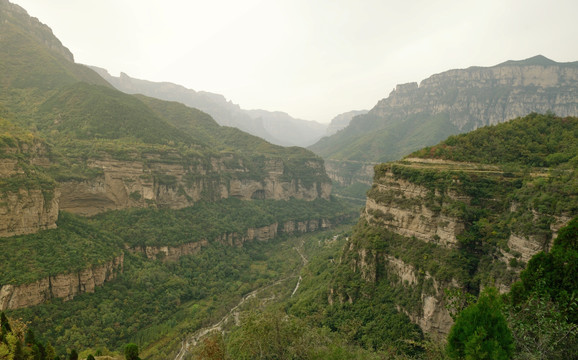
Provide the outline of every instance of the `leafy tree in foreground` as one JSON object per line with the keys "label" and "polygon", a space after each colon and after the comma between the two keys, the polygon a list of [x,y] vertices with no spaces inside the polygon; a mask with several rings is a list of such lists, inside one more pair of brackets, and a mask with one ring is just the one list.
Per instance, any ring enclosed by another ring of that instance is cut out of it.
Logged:
{"label": "leafy tree in foreground", "polygon": [[498,291],[493,288],[487,288],[480,296],[476,304],[471,305],[462,311],[456,319],[456,321],[449,334],[447,352],[451,359],[465,359],[469,360],[480,359],[510,359],[514,351],[514,345],[512,336],[505,318],[500,311],[501,306]]}
{"label": "leafy tree in foreground", "polygon": [[72,349],[70,354],[69,356],[69,360],[78,360],[78,356],[79,356],[77,351],[74,349]]}
{"label": "leafy tree in foreground", "polygon": [[125,359],[128,360],[140,360],[138,347],[135,343],[130,343],[126,345],[125,350]]}

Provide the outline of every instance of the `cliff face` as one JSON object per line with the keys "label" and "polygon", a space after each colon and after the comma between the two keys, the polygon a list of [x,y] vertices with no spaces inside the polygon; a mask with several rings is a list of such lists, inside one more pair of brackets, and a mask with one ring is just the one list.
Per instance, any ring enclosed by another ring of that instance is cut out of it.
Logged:
{"label": "cliff face", "polygon": [[[496,166],[425,159],[406,159],[405,161],[376,166],[376,174],[358,225],[342,256],[342,263],[366,283],[373,284],[386,281],[394,288],[400,288],[401,295],[397,309],[405,313],[426,332],[443,339],[449,332],[453,321],[446,307],[444,289],[460,288],[470,292],[472,287],[494,286],[505,292],[517,278],[524,265],[534,254],[550,247],[559,229],[570,221],[572,213],[550,216],[532,208],[532,203],[519,203],[526,186],[531,189],[535,186],[520,173],[501,172]],[[337,286],[330,300],[356,301],[355,296]],[[465,256],[479,257],[476,261],[462,262]],[[528,208],[532,216],[528,217],[519,208]],[[520,226],[521,221],[528,221],[529,228]],[[537,227],[539,223],[548,224],[546,229]],[[475,238],[480,243],[469,243]],[[482,197],[478,195],[482,191],[487,193]]]}
{"label": "cliff face", "polygon": [[[231,246],[243,246],[245,242],[258,241],[265,242],[273,239],[281,234],[291,234],[311,232],[330,228],[332,225],[330,221],[326,219],[312,219],[305,221],[288,221],[282,224],[276,223],[261,227],[247,229],[246,233],[226,233],[217,237],[214,241]],[[205,239],[197,242],[184,244],[177,246],[142,246],[129,249],[129,251],[143,254],[150,259],[161,259],[164,261],[176,261],[183,256],[196,254],[200,252],[202,248],[208,246],[209,242]]]}
{"label": "cliff face", "polygon": [[56,221],[58,217],[58,191],[54,192],[55,197],[47,198],[41,190],[31,190],[21,189],[14,193],[9,193],[4,196],[2,206],[0,206],[0,237],[35,233],[41,230],[51,229],[56,228]]}
{"label": "cliff face", "polygon": [[388,98],[381,100],[371,111],[378,118],[389,119],[406,118],[424,113],[433,116],[444,113],[449,115],[449,123],[459,130],[458,132],[469,131],[484,126],[493,125],[534,112],[543,113],[551,111],[560,116],[573,116],[578,114],[578,101],[576,95],[578,88],[578,66],[552,62],[539,65],[532,64],[537,58],[527,63],[521,62],[510,62],[488,68],[475,67],[463,70],[452,70],[432,76],[419,84],[413,83],[398,85]]}
{"label": "cliff face", "polygon": [[372,163],[353,161],[326,160],[325,163],[327,174],[332,181],[343,186],[349,186],[356,183],[360,183],[371,187],[372,182],[371,180],[373,176],[373,168],[377,163]]}
{"label": "cliff face", "polygon": [[[399,84],[387,97],[381,100],[366,114],[354,117],[346,128],[331,136],[324,138],[309,148],[327,160],[336,163],[343,162],[343,166],[333,165],[332,179],[344,179],[343,186],[352,178],[358,177],[358,167],[348,166],[350,162],[371,164],[396,160],[420,148],[438,143],[450,135],[467,132],[481,127],[500,123],[535,112],[540,113],[553,112],[562,117],[578,115],[578,63],[559,63],[538,56],[524,61],[511,61],[491,67],[474,67],[443,72],[417,83]],[[371,175],[355,182],[371,183]]]}
{"label": "cliff face", "polygon": [[[374,183],[367,199],[365,208],[362,214],[366,221],[373,223],[378,223],[396,233],[408,237],[414,237],[425,242],[431,242],[449,248],[456,246],[457,242],[457,236],[462,233],[465,227],[464,220],[440,211],[436,211],[427,206],[428,198],[431,194],[428,188],[397,177],[390,170],[382,173],[380,178]],[[434,194],[441,198],[446,197],[451,201],[461,200],[466,202],[470,200],[466,197],[461,197],[454,193],[448,192],[444,194]],[[438,207],[443,207],[448,204],[442,202]]]}
{"label": "cliff face", "polygon": [[[201,200],[211,201],[231,197],[239,198],[244,200],[259,199],[285,200],[293,197],[298,199],[311,200],[318,198],[330,199],[331,183],[327,181],[307,184],[300,178],[288,178],[284,176],[283,160],[268,160],[265,165],[265,172],[263,178],[245,176],[250,170],[244,167],[241,161],[228,157],[212,158],[208,161],[199,161],[195,163],[180,161],[167,161],[157,156],[151,156],[142,160],[122,161],[111,158],[91,161],[89,167],[101,170],[102,175],[89,180],[79,181],[68,181],[61,183],[60,209],[83,215],[93,215],[104,211],[136,207],[155,206],[165,208],[177,209],[189,206]],[[311,161],[306,165],[315,173],[323,173],[323,164]],[[171,154],[178,159],[178,154]]]}
{"label": "cliff face", "polygon": [[122,254],[103,265],[93,266],[73,273],[61,274],[42,279],[30,284],[16,285],[0,285],[0,310],[23,308],[40,304],[52,299],[62,299],[65,301],[73,299],[76,295],[87,292],[94,292],[96,287],[102,285],[106,282],[114,279],[123,270],[124,258],[124,254]]}
{"label": "cliff face", "polygon": [[50,163],[48,159],[48,152],[45,145],[29,133],[22,137],[6,135],[7,142],[0,145],[0,237],[34,233],[40,230],[55,228],[59,208],[58,204],[59,192],[54,182],[44,173],[43,166]]}

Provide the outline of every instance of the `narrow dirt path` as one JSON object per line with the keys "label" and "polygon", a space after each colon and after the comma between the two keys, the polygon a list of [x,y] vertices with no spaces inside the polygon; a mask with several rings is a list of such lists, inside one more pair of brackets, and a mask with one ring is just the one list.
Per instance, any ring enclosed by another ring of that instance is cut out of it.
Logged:
{"label": "narrow dirt path", "polygon": [[[174,360],[184,360],[189,353],[192,347],[196,346],[203,337],[215,331],[223,331],[223,326],[228,322],[231,317],[238,323],[238,314],[237,310],[248,300],[255,297],[260,293],[283,282],[296,277],[296,275],[292,275],[279,280],[273,283],[254,290],[246,295],[233,307],[232,307],[222,319],[216,323],[210,326],[202,328],[190,335],[188,335],[182,340],[181,347]],[[302,249],[304,246],[304,239],[298,247],[293,247],[300,256],[302,260],[302,265],[299,270],[308,263],[308,260],[303,253]],[[295,294],[302,280],[301,276],[299,276],[297,284],[291,296]]]}

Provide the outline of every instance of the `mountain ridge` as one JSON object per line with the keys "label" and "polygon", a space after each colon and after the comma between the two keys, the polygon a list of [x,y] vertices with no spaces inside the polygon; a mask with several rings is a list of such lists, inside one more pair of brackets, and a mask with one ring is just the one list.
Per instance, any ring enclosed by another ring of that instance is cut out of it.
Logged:
{"label": "mountain ridge", "polygon": [[[430,76],[423,81],[397,85],[387,98],[382,99],[367,114],[356,116],[346,128],[331,136],[324,138],[308,148],[323,157],[326,161],[370,163],[395,160],[422,147],[435,144],[450,135],[466,132],[485,126],[499,123],[534,112],[543,113],[550,111],[562,116],[578,116],[578,62],[560,64],[541,56],[532,58],[515,62],[508,61],[491,67],[472,67],[465,69],[454,69]],[[338,173],[334,180],[351,178],[359,169],[348,165],[349,171]]]}
{"label": "mountain ridge", "polygon": [[255,109],[251,110],[243,109],[238,105],[234,104],[231,100],[227,101],[224,95],[203,91],[197,91],[169,82],[156,82],[132,78],[122,71],[118,77],[113,76],[105,69],[94,66],[90,67],[98,73],[113,86],[119,90],[131,94],[141,94],[169,101],[176,101],[191,107],[199,109],[209,114],[221,125],[234,127],[260,137],[274,144],[284,146],[309,146],[324,135],[327,125],[314,121],[297,119],[284,112]]}

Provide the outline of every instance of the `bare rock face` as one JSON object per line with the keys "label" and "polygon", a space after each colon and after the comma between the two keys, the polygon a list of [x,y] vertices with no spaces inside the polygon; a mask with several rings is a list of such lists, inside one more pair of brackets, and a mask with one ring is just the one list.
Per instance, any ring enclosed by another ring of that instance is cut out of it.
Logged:
{"label": "bare rock face", "polygon": [[[445,306],[445,301],[443,297],[443,290],[448,284],[440,283],[426,271],[425,276],[426,280],[432,280],[433,286],[429,293],[423,291],[421,295],[422,307],[418,312],[411,312],[400,306],[399,309],[406,313],[414,323],[418,324],[422,330],[440,339],[444,339],[449,332],[454,321]],[[418,286],[418,278],[417,271],[413,265],[405,263],[401,260],[385,254],[384,258],[387,269],[400,278],[398,279],[403,286]],[[457,281],[451,285],[457,286]]]}
{"label": "bare rock face", "polygon": [[[431,242],[448,247],[455,247],[457,243],[457,236],[465,229],[463,221],[438,211],[433,211],[426,206],[429,190],[422,186],[417,185],[403,179],[396,179],[389,170],[378,182],[374,183],[372,193],[376,195],[367,197],[366,205],[363,215],[368,221],[381,224],[398,234],[419,239],[426,242]],[[449,198],[455,198],[455,194],[444,194]]]}
{"label": "bare rock face", "polygon": [[360,183],[371,186],[374,173],[373,168],[377,163],[373,163],[343,160],[340,161],[327,159],[325,163],[327,174],[332,181],[343,186],[349,186],[355,183]]}
{"label": "bare rock face", "polygon": [[8,193],[0,205],[0,237],[6,237],[10,236],[35,233],[41,230],[51,229],[56,228],[56,221],[58,217],[58,193],[53,197],[46,197],[41,190],[29,190],[21,189],[16,193]]}
{"label": "bare rock face", "polygon": [[[230,197],[236,197],[244,200],[259,199],[268,199],[285,200],[293,197],[298,199],[311,200],[318,198],[329,199],[331,192],[331,184],[329,180],[306,184],[298,178],[288,180],[283,175],[284,168],[281,160],[270,160],[266,165],[265,178],[255,179],[242,175],[249,171],[239,164],[233,168],[229,167],[231,159],[223,158],[214,158],[208,162],[193,164],[187,164],[171,161],[164,161],[159,157],[151,157],[143,160],[123,161],[110,158],[91,162],[90,167],[101,170],[103,175],[84,181],[70,181],[61,183],[60,209],[74,213],[89,216],[102,212],[133,207],[147,207],[152,206],[176,209],[187,207],[201,200],[212,201]],[[311,162],[308,166],[315,172],[324,172],[322,163]]]}
{"label": "bare rock face", "polygon": [[56,228],[56,224],[59,208],[59,192],[55,184],[50,184],[42,170],[41,166],[49,164],[45,145],[36,139],[28,143],[23,141],[13,140],[14,145],[0,149],[4,155],[0,160],[0,180],[7,183],[0,190],[0,237],[35,233],[41,230]]}
{"label": "bare rock face", "polygon": [[202,241],[184,244],[182,245],[173,247],[169,246],[148,246],[133,248],[128,250],[135,253],[143,253],[147,258],[152,259],[161,259],[164,261],[177,261],[180,257],[188,255],[192,255],[196,254],[200,252],[202,248],[208,245],[208,240],[202,240]]}
{"label": "bare rock face", "polygon": [[34,306],[55,298],[62,299],[65,301],[73,299],[76,295],[88,292],[94,292],[96,287],[101,285],[113,279],[123,270],[124,258],[124,252],[122,254],[105,264],[87,268],[75,273],[61,274],[42,279],[30,284],[14,285],[9,284],[5,285],[0,285],[0,310],[13,309]]}
{"label": "bare rock face", "polygon": [[[290,234],[312,232],[321,229],[327,229],[332,226],[330,221],[326,219],[318,219],[298,222],[292,221],[285,222],[284,224],[274,223],[266,226],[255,228],[249,228],[244,234],[236,233],[225,233],[212,240],[222,244],[240,247],[247,242],[256,241],[265,242],[273,239],[281,233]],[[208,246],[209,242],[208,239],[176,246],[146,246],[127,249],[132,252],[145,254],[148,259],[161,259],[164,261],[177,261],[181,256],[197,254],[202,250],[202,248]]]}

